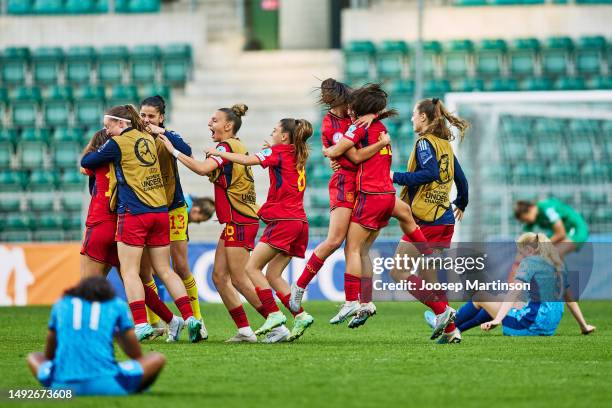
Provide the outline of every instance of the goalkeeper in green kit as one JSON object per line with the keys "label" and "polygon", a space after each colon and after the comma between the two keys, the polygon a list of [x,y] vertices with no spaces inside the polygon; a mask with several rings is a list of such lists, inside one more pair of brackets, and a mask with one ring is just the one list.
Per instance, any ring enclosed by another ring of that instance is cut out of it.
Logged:
{"label": "goalkeeper in green kit", "polygon": [[[588,225],[582,216],[570,206],[555,198],[551,198],[534,203],[527,201],[517,201],[514,208],[515,218],[525,224],[524,230],[528,232],[539,230],[546,233],[559,252],[562,259],[572,252],[579,250],[588,239],[589,235]],[[589,334],[595,331],[595,327],[586,323],[579,306],[570,296],[568,291],[565,299],[567,305],[580,327],[583,334]]]}

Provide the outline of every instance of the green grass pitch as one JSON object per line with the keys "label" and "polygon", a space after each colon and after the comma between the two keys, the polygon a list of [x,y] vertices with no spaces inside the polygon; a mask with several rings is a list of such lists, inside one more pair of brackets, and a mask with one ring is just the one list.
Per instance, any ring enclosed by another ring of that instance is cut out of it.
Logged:
{"label": "green grass pitch", "polygon": [[[593,336],[583,336],[567,311],[557,334],[549,338],[504,338],[499,328],[493,333],[482,333],[478,328],[464,334],[462,344],[439,346],[429,340],[429,331],[422,318],[424,307],[414,302],[397,303],[379,302],[377,315],[356,331],[343,326],[331,326],[326,322],[338,310],[332,302],[309,302],[305,308],[316,317],[315,325],[297,342],[284,344],[251,344],[227,345],[222,342],[234,333],[234,326],[222,305],[202,304],[211,339],[198,344],[166,344],[160,339],[144,344],[144,351],[160,351],[168,357],[168,363],[150,392],[143,395],[120,398],[82,398],[50,406],[117,407],[334,407],[481,407],[519,406],[524,407],[610,407],[612,397],[612,337],[611,302],[583,302],[582,307],[589,321],[599,328]],[[21,308],[0,308],[0,389],[4,396],[0,406],[45,406],[44,402],[23,403],[4,399],[8,389],[38,388],[27,367],[24,358],[29,351],[42,350],[49,310],[46,306]],[[263,319],[249,311],[252,326],[259,326]]]}

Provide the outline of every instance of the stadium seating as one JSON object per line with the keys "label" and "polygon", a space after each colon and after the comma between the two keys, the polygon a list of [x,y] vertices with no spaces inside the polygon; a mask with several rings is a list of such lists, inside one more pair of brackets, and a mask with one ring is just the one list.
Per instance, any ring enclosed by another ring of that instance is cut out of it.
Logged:
{"label": "stadium seating", "polygon": [[[35,14],[40,15],[78,14],[106,13],[109,12],[109,0],[7,0],[7,10],[8,14],[21,15]],[[114,0],[115,7],[114,11],[118,13],[141,13],[160,12],[161,0]]]}

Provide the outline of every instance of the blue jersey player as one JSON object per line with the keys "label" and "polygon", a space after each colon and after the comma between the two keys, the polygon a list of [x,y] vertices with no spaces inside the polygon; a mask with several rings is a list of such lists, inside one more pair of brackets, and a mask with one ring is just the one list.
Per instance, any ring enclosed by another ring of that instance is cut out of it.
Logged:
{"label": "blue jersey player", "polygon": [[[56,389],[70,389],[76,395],[125,395],[139,392],[149,387],[155,380],[165,363],[165,357],[159,353],[143,354],[134,332],[134,327],[127,304],[115,296],[110,284],[103,277],[92,277],[83,280],[75,287],[66,291],[63,297],[55,303],[52,309],[44,353],[37,352],[28,354],[28,363],[32,372],[45,388]],[[130,360],[117,363],[114,356],[113,337]]]}

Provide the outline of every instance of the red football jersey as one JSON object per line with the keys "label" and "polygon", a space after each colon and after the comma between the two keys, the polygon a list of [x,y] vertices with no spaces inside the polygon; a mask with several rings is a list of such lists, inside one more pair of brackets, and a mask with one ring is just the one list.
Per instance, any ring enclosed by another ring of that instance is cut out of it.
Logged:
{"label": "red football jersey", "polygon": [[278,144],[264,150],[256,154],[263,168],[269,167],[270,186],[266,202],[261,208],[258,215],[266,222],[274,220],[299,220],[307,222],[306,216],[303,205],[304,193],[306,186],[306,175],[304,169],[296,170],[296,164],[295,149],[293,145],[288,145]]}
{"label": "red football jersey", "polygon": [[[209,156],[218,163],[222,173],[218,179],[214,182],[215,208],[219,223],[224,224],[232,222],[238,224],[258,224],[259,220],[255,218],[251,218],[243,215],[234,209],[231,205],[226,192],[228,185],[228,177],[231,179],[233,163],[218,156]],[[221,142],[216,146],[217,150],[220,150],[228,152],[232,151],[229,145],[225,142]]]}
{"label": "red football jersey", "polygon": [[112,212],[110,208],[111,189],[110,182],[111,173],[109,164],[107,163],[95,169],[92,176],[93,180],[93,185],[90,186],[91,199],[86,220],[86,226],[92,226],[104,221],[116,221],[117,217],[116,213]]}
{"label": "red football jersey", "polygon": [[[395,189],[390,177],[390,173],[392,162],[392,153],[391,146],[389,145],[383,148],[368,160],[360,164],[357,176],[357,190],[363,193],[370,194],[386,194],[390,193],[395,194]],[[343,136],[353,142],[358,149],[363,148],[378,142],[380,133],[387,131],[385,126],[379,121],[373,121],[369,128],[359,127],[353,124]]]}
{"label": "red football jersey", "polygon": [[[324,117],[321,128],[322,140],[323,146],[327,148],[337,143],[343,137],[344,133],[348,130],[352,123],[350,117],[342,118],[337,116],[330,112]],[[336,159],[340,165],[342,170],[346,170],[351,172],[355,172],[358,170],[358,166],[353,163],[344,155],[343,155]]]}

